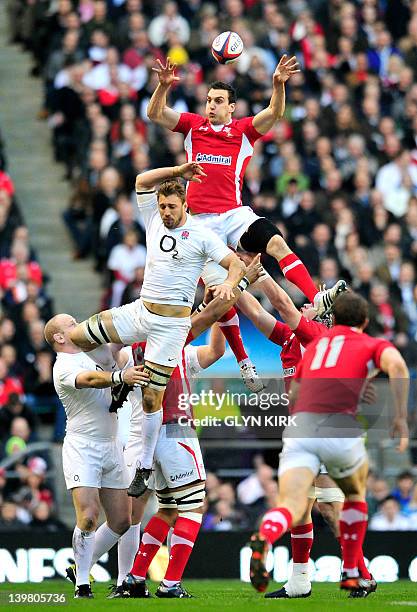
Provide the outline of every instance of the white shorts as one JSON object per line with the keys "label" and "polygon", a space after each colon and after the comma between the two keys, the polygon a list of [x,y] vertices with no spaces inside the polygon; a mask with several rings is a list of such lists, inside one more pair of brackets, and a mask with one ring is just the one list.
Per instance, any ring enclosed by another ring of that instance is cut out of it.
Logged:
{"label": "white shorts", "polygon": [[141,300],[137,300],[129,304],[111,309],[112,321],[119,336],[124,344],[129,345],[139,341],[146,341],[145,360],[154,363],[174,368],[181,361],[181,353],[191,326],[190,317],[167,317],[154,314],[148,311]]}
{"label": "white shorts", "polygon": [[137,465],[138,461],[142,448],[142,436],[130,436],[126,445],[123,452],[125,464],[128,472],[130,481],[134,478]]}
{"label": "white shorts", "polygon": [[161,428],[154,456],[154,470],[148,488],[159,492],[167,488],[174,489],[199,480],[206,480],[206,475],[199,442],[194,430],[190,427],[167,424]]}
{"label": "white shorts", "polygon": [[282,474],[289,469],[304,467],[309,468],[316,476],[320,469],[320,464],[324,462],[330,476],[334,478],[343,478],[351,475],[368,459],[363,438],[303,438],[285,438],[280,458],[278,474]]}
{"label": "white shorts", "polygon": [[[225,244],[236,250],[240,239],[244,232],[259,218],[250,207],[244,206],[223,213],[217,214],[210,213],[194,215],[193,219],[203,224],[211,229],[218,235]],[[218,264],[212,260],[208,260],[201,275],[205,285],[209,287],[222,283],[227,276],[227,271]]]}
{"label": "white shorts", "polygon": [[79,487],[126,489],[130,482],[123,455],[122,445],[117,438],[107,439],[92,439],[84,435],[67,434],[64,439],[62,451],[64,475],[67,489]]}

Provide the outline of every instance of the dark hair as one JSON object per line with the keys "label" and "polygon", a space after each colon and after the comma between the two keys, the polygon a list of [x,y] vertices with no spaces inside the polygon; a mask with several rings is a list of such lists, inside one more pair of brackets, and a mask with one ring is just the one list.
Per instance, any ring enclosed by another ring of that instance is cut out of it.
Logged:
{"label": "dark hair", "polygon": [[161,183],[158,190],[158,200],[160,195],[162,195],[166,197],[170,195],[175,195],[179,197],[182,203],[184,203],[186,199],[186,193],[184,185],[179,181],[175,179],[170,179]]}
{"label": "dark hair", "polygon": [[220,81],[213,81],[209,86],[209,91],[210,89],[221,90],[226,90],[228,93],[228,99],[229,103],[235,103],[236,101],[236,91],[234,87],[224,82]]}
{"label": "dark hair", "polygon": [[379,502],[378,507],[379,509],[385,502],[389,501],[393,501],[397,503],[400,506],[399,502],[397,498],[390,494],[384,498]]}
{"label": "dark hair", "polygon": [[414,480],[414,476],[413,475],[410,471],[406,470],[404,471],[403,471],[397,475],[397,481],[404,479],[409,479]]}
{"label": "dark hair", "polygon": [[356,293],[352,292],[347,292],[338,296],[335,301],[333,307],[334,319],[336,325],[344,325],[352,327],[356,327],[363,326],[368,316],[368,303],[363,297]]}

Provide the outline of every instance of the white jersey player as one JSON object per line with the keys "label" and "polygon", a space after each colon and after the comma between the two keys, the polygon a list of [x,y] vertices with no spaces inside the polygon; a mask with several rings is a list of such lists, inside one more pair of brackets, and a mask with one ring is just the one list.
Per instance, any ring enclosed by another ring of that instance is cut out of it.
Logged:
{"label": "white jersey player", "polygon": [[[102,347],[88,355],[82,352],[69,338],[77,323],[71,315],[61,314],[52,318],[45,326],[45,338],[58,355],[53,370],[54,386],[67,414],[67,425],[63,448],[63,468],[67,488],[71,491],[77,520],[73,536],[75,569],[69,577],[76,583],[75,597],[92,597],[89,581],[90,568],[120,537],[130,527],[130,509],[127,495],[128,475],[124,462],[122,448],[117,439],[117,416],[108,412],[112,401],[110,388],[115,384],[115,380],[122,380],[128,384],[135,385],[147,383],[150,377],[139,367],[131,367],[123,372],[117,370],[108,347],[108,355],[103,355]],[[108,520],[96,531],[101,503]]]}
{"label": "white jersey player", "polygon": [[[199,441],[191,424],[182,424],[178,417],[187,415],[181,408],[178,395],[190,393],[190,379],[196,377],[201,370],[207,368],[224,354],[225,340],[217,325],[213,326],[209,344],[204,346],[186,346],[183,350],[181,361],[175,370],[166,391],[163,402],[163,423],[155,450],[153,473],[149,482],[148,488],[155,491],[159,504],[158,511],[147,525],[131,571],[123,584],[123,588],[133,597],[150,597],[145,581],[148,568],[159,547],[163,544],[171,527],[173,527],[170,558],[166,574],[156,593],[157,597],[176,598],[191,597],[181,585],[181,578],[198,535],[202,520],[205,491],[205,471]],[[133,425],[125,453],[126,462],[133,470],[137,459],[137,442],[138,436],[135,427],[140,425],[141,402],[136,394],[131,395]],[[188,413],[186,420],[192,421],[192,414]]]}
{"label": "white jersey player", "polygon": [[[133,303],[95,315],[77,327],[72,335],[72,340],[81,348],[88,351],[101,344],[112,342],[127,344],[146,339],[145,360],[145,369],[149,374],[150,382],[144,391],[143,401],[144,415],[142,432],[143,448],[140,461],[142,484],[137,480],[134,493],[146,491],[145,482],[149,476],[162,419],[161,404],[166,385],[174,368],[178,363],[190,326],[190,315],[197,283],[207,259],[211,258],[228,271],[227,279],[215,289],[213,296],[228,300],[232,297],[234,288],[243,277],[245,266],[214,233],[196,223],[186,212],[185,188],[174,178],[179,176],[198,183],[205,174],[197,163],[189,163],[173,168],[164,168],[147,171],[137,177],[136,184],[138,203],[146,228],[148,252],[141,298]],[[155,193],[155,185],[160,183],[159,190]]]}

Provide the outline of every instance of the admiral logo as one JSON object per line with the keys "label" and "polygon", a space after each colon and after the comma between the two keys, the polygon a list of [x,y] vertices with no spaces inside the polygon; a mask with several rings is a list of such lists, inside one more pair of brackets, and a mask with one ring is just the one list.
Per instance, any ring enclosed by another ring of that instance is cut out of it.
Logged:
{"label": "admiral logo", "polygon": [[193,475],[194,471],[192,468],[190,471],[186,471],[186,472],[173,475],[170,476],[170,481],[173,482],[180,480],[189,476]]}
{"label": "admiral logo", "polygon": [[232,161],[232,156],[228,156],[216,155],[210,154],[198,153],[196,157],[196,162],[201,163],[217,164],[224,165],[231,165]]}

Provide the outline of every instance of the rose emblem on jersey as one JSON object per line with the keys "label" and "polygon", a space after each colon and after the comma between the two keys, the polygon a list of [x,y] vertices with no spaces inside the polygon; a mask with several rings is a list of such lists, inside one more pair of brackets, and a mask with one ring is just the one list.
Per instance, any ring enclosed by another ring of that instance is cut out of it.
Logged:
{"label": "rose emblem on jersey", "polygon": [[184,230],[181,235],[181,239],[185,240],[188,239],[189,235],[189,231],[185,230]]}

